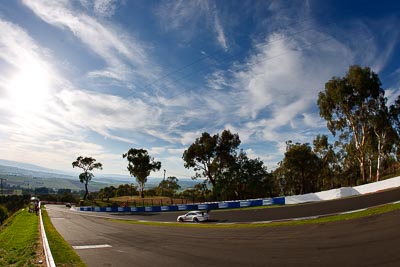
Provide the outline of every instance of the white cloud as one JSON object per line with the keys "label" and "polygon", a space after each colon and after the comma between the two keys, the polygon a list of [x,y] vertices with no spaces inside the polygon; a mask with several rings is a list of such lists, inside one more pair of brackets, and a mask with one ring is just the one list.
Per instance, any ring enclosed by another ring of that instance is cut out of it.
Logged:
{"label": "white cloud", "polygon": [[184,145],[188,145],[192,144],[195,140],[201,136],[202,132],[197,130],[198,131],[186,132],[182,133],[181,144]]}
{"label": "white cloud", "polygon": [[251,104],[240,109],[241,116],[251,116],[254,120],[260,111],[272,105],[280,105],[285,104],[292,99],[296,98],[296,90],[298,85],[296,80],[301,73],[301,53],[290,50],[290,44],[285,43],[283,39],[263,47],[252,56],[247,64],[248,68],[236,74],[236,78],[239,82],[237,89],[243,88],[248,94],[244,96]]}
{"label": "white cloud", "polygon": [[115,0],[96,0],[93,5],[94,7],[95,13],[101,16],[109,17],[113,15],[114,15],[116,7]]}
{"label": "white cloud", "polygon": [[[199,32],[199,29],[205,29],[210,30],[215,34],[215,38],[217,42],[224,50],[228,50],[228,44],[224,29],[219,17],[217,8],[215,2],[204,0],[197,0],[191,1],[180,0],[176,1],[165,2],[157,8],[157,13],[160,18],[163,25],[167,30],[173,30],[181,32],[185,37],[185,38],[190,40],[194,34]],[[192,24],[192,27],[188,26]]]}
{"label": "white cloud", "polygon": [[[155,66],[151,67],[144,46],[137,40],[114,25],[106,24],[84,13],[79,10],[75,10],[71,2],[59,1],[40,1],[24,0],[23,3],[33,11],[36,15],[49,24],[56,26],[64,30],[68,30],[90,49],[104,60],[107,64],[104,69],[94,70],[88,74],[92,77],[103,77],[116,79],[122,81],[129,81],[136,77],[152,77],[151,68],[154,72]],[[93,4],[95,8],[108,10],[113,6],[112,2],[104,1],[110,5],[104,5],[102,1],[95,1]]]}
{"label": "white cloud", "polygon": [[153,157],[165,153],[166,149],[165,147],[153,147],[148,150],[149,155]]}
{"label": "white cloud", "polygon": [[70,121],[74,121],[80,125],[84,125],[91,129],[127,129],[142,128],[150,122],[154,125],[157,125],[160,111],[157,107],[153,107],[148,105],[139,99],[124,99],[120,97],[106,94],[87,92],[80,90],[65,90],[58,96],[59,100],[58,102],[62,103],[63,109],[60,113],[64,114],[63,117]]}
{"label": "white cloud", "polygon": [[393,105],[398,98],[399,93],[400,89],[400,88],[394,89],[395,88],[390,88],[385,90],[385,98],[386,96],[388,100],[387,102],[388,106]]}
{"label": "white cloud", "polygon": [[229,86],[230,85],[226,79],[226,75],[224,71],[220,70],[218,70],[214,72],[208,77],[207,82],[208,86],[215,90],[221,90]]}
{"label": "white cloud", "polygon": [[[225,50],[229,49],[228,48],[228,46],[225,34],[219,18],[215,10],[214,12],[214,31],[216,32],[217,36],[217,40],[221,47]],[[214,7],[215,9],[215,6]]]}
{"label": "white cloud", "polygon": [[91,10],[97,15],[103,17],[110,17],[114,15],[116,8],[116,0],[80,0],[81,3],[86,9]]}

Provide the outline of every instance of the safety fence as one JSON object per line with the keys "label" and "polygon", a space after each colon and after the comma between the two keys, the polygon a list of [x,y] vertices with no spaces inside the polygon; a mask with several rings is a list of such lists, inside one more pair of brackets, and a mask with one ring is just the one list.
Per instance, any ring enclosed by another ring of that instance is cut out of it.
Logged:
{"label": "safety fence", "polygon": [[275,198],[254,199],[250,200],[229,201],[219,202],[214,202],[191,204],[183,204],[164,206],[155,206],[133,207],[119,207],[115,206],[109,207],[102,207],[84,206],[80,207],[80,211],[108,212],[136,212],[140,213],[147,212],[162,212],[179,211],[202,210],[232,209],[237,208],[253,207],[257,206],[278,205],[285,205],[285,197],[277,197]]}

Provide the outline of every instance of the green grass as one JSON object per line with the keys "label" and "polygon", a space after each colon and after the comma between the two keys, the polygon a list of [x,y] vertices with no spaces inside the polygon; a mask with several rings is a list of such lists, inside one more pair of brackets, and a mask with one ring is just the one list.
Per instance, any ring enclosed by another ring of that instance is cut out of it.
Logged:
{"label": "green grass", "polygon": [[70,245],[65,241],[61,235],[57,232],[55,228],[52,224],[45,209],[42,209],[42,213],[44,226],[49,244],[56,266],[67,267],[72,266],[76,267],[81,266],[83,267],[86,266]]}
{"label": "green grass", "polygon": [[264,227],[268,227],[289,226],[311,224],[325,223],[348,220],[371,216],[393,211],[400,209],[400,203],[395,204],[389,204],[377,207],[372,208],[362,211],[347,214],[327,216],[325,217],[313,219],[309,219],[290,221],[280,221],[265,223],[237,223],[233,224],[225,223],[218,224],[206,223],[174,223],[152,222],[135,221],[127,220],[122,220],[110,219],[111,221],[130,224],[140,224],[156,226],[181,227],[209,228],[241,228]]}
{"label": "green grass", "polygon": [[39,217],[34,214],[30,213],[26,210],[20,210],[6,221],[0,230],[0,266],[41,266],[38,262],[39,258],[38,251],[40,249],[39,242]]}

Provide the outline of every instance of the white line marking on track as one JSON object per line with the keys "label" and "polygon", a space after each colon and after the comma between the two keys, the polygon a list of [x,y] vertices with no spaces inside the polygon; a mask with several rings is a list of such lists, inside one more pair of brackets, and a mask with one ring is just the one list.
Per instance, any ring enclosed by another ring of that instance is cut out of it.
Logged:
{"label": "white line marking on track", "polygon": [[365,209],[351,210],[353,211],[342,212],[339,214],[349,214],[357,212],[359,212],[367,210],[367,208],[363,208]]}
{"label": "white line marking on track", "polygon": [[103,248],[108,248],[113,246],[106,244],[102,244],[104,245],[90,245],[76,246],[72,246],[75,250],[88,249]]}

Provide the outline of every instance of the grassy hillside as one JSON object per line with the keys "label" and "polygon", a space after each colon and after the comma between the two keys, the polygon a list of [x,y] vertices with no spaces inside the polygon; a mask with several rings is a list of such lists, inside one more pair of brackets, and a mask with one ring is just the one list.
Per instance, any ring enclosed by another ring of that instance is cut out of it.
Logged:
{"label": "grassy hillside", "polygon": [[21,210],[8,220],[6,224],[0,229],[0,266],[40,266],[43,264],[39,264],[39,260],[44,260],[42,256],[39,241],[39,231],[38,224],[39,226],[38,216],[25,210]]}

